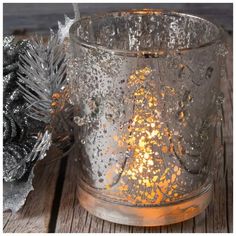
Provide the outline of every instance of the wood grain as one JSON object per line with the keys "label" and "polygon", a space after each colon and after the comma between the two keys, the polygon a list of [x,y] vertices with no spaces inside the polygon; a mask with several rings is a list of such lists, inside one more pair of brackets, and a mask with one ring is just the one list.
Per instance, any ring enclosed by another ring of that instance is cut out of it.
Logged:
{"label": "wood grain", "polygon": [[48,159],[40,161],[39,165],[35,168],[35,178],[33,182],[35,190],[30,193],[25,204],[21,210],[17,214],[13,214],[8,212],[4,214],[4,227],[3,231],[6,233],[15,233],[13,232],[22,233],[45,232],[48,232],[48,230],[51,214],[51,210],[54,197],[54,193],[56,185],[56,181],[58,177],[58,173],[60,161],[57,161],[52,164],[48,164],[49,160],[57,158],[60,154],[57,150],[52,148],[48,154]]}
{"label": "wood grain", "polygon": [[[72,5],[71,3],[48,3],[44,4],[40,3],[20,3],[16,4],[6,3],[3,6],[3,35],[26,33],[24,34],[33,34],[37,32],[41,34],[48,35],[50,29],[48,28],[57,29],[57,22],[59,21],[64,22],[64,16],[65,14],[72,18],[74,15]],[[204,3],[159,3],[154,3],[95,3],[91,4],[87,3],[79,3],[81,15],[85,15],[99,13],[132,9],[152,8],[163,9],[170,9],[176,11],[184,12],[208,18],[223,26],[227,30],[233,31],[233,10],[232,3],[226,3],[222,4],[212,3],[208,4]]]}
{"label": "wood grain", "polygon": [[[233,232],[233,136],[232,130],[233,124],[233,116],[232,111],[233,107],[232,96],[233,92],[232,81],[232,36],[228,37],[229,52],[227,58],[227,79],[222,82],[222,91],[224,92],[225,98],[222,108],[223,112],[223,123],[221,132],[222,134],[221,142],[222,148],[215,157],[214,186],[213,200],[206,210],[194,218],[181,223],[166,226],[156,227],[135,227],[116,224],[108,222],[93,216],[81,207],[77,198],[77,192],[78,164],[77,158],[78,153],[74,152],[68,158],[66,166],[62,192],[61,196],[54,196],[55,189],[58,176],[60,160],[53,165],[47,166],[42,165],[37,172],[37,179],[35,182],[35,191],[31,193],[24,207],[17,215],[13,215],[9,212],[4,213],[4,218],[3,222],[4,228],[4,232],[48,232],[51,218],[56,216],[51,215],[53,202],[60,197],[58,213],[56,219],[55,229],[49,229],[53,232],[67,233],[69,232],[80,233],[84,232],[105,233],[136,233],[183,232],[187,233],[198,232],[215,232]],[[48,157],[49,159],[56,154],[52,153]]]}

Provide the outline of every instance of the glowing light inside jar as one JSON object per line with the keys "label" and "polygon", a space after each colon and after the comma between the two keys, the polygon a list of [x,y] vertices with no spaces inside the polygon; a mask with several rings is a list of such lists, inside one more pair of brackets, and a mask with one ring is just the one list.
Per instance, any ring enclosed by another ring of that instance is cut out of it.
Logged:
{"label": "glowing light inside jar", "polygon": [[[174,134],[160,118],[161,113],[158,107],[159,102],[155,93],[151,87],[145,86],[145,82],[148,78],[152,71],[150,67],[146,67],[136,71],[128,77],[128,88],[134,88],[130,98],[134,101],[133,115],[132,119],[129,123],[127,134],[120,137],[115,136],[114,138],[117,142],[119,146],[126,146],[128,151],[133,154],[127,160],[126,165],[124,169],[117,165],[116,173],[120,173],[121,177],[117,189],[117,194],[121,196],[125,196],[129,202],[136,204],[158,204],[162,202],[168,202],[181,196],[176,183],[177,178],[181,175],[182,171],[181,167],[174,163],[170,163],[167,165],[164,159],[166,155],[174,154],[174,146],[172,142]],[[159,95],[160,99],[164,98],[168,94],[175,95],[175,90],[167,85]],[[178,142],[179,154],[183,153],[183,146]],[[179,119],[184,120],[184,114],[183,112],[179,114]],[[107,186],[107,190],[111,187]]]}

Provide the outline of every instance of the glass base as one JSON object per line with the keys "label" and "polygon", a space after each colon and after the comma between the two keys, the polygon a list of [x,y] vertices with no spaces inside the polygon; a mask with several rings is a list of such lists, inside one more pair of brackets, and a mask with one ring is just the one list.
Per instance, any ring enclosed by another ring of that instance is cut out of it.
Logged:
{"label": "glass base", "polygon": [[131,206],[123,205],[112,202],[105,201],[93,196],[81,188],[79,188],[78,196],[80,204],[88,211],[92,214],[102,219],[116,223],[121,224],[137,226],[158,226],[172,224],[184,221],[193,217],[199,214],[207,207],[211,200],[212,196],[212,188],[210,184],[201,194],[190,199],[175,203],[164,206]]}

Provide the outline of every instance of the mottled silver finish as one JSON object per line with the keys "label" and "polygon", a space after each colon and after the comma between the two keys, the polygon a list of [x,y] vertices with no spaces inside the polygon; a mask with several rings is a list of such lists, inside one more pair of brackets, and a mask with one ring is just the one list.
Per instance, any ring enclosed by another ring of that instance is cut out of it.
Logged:
{"label": "mottled silver finish", "polygon": [[216,148],[216,126],[220,120],[217,107],[220,96],[219,88],[221,75],[224,71],[224,58],[226,51],[222,42],[222,32],[217,26],[203,19],[190,15],[152,10],[139,10],[128,12],[120,12],[84,18],[72,25],[70,32],[74,61],[69,72],[71,87],[71,99],[75,107],[75,115],[74,120],[78,127],[76,139],[80,140],[82,152],[81,163],[80,186],[94,196],[124,205],[136,206],[136,207],[168,205],[194,197],[202,192],[202,186],[211,183],[212,158]]}

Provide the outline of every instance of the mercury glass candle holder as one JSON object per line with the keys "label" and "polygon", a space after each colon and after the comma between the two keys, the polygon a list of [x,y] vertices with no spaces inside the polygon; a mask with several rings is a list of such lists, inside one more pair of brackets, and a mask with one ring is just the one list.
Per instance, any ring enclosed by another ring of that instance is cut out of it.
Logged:
{"label": "mercury glass candle holder", "polygon": [[174,223],[186,220],[198,214],[208,206],[212,195],[212,169],[217,145],[217,125],[219,121],[218,105],[220,94],[220,79],[224,70],[224,56],[221,29],[207,20],[194,16],[181,13],[145,9],[96,15],[82,18],[71,26],[70,35],[73,57],[70,72],[71,100],[75,107],[76,138],[80,152],[78,156],[80,161],[78,197],[81,205],[91,213],[106,220],[123,224],[143,226],[154,226]]}

